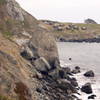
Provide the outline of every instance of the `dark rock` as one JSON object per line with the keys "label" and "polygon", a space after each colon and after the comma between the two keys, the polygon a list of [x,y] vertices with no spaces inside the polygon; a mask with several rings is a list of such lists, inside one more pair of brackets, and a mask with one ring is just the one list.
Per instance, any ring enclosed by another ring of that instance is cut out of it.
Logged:
{"label": "dark rock", "polygon": [[78,66],[76,66],[75,69],[80,70],[80,67]]}
{"label": "dark rock", "polygon": [[60,79],[54,80],[48,76],[46,77],[45,78],[41,80],[43,86],[42,87],[43,95],[47,95],[46,96],[48,95],[49,99],[52,100],[67,100],[65,99],[70,100],[74,100],[75,97],[71,97],[73,96],[70,94],[74,93],[78,92],[77,91],[75,87],[70,83],[71,82],[65,79]]}
{"label": "dark rock", "polygon": [[22,57],[28,60],[33,57],[25,50],[23,50],[20,54]]}
{"label": "dark rock", "polygon": [[74,95],[70,95],[73,97],[77,100],[78,100],[80,99],[76,96]]}
{"label": "dark rock", "polygon": [[98,37],[99,38],[95,37],[97,38],[93,38],[83,39],[72,39],[66,40],[68,39],[63,39],[66,41],[59,41],[62,42],[78,42],[79,43],[83,42],[94,43],[92,42],[100,43],[100,38]]}
{"label": "dark rock", "polygon": [[53,79],[55,80],[59,78],[59,75],[57,67],[55,70],[49,71],[48,75]]}
{"label": "dark rock", "polygon": [[69,60],[72,60],[72,58],[69,58]]}
{"label": "dark rock", "polygon": [[76,87],[78,86],[78,82],[74,80],[71,80],[71,84]]}
{"label": "dark rock", "polygon": [[64,67],[66,68],[60,68],[59,71],[59,77],[62,78],[68,78],[68,75],[73,75],[71,73],[71,69],[68,67]]}
{"label": "dark rock", "polygon": [[42,88],[36,88],[36,91],[40,93],[42,93]]}
{"label": "dark rock", "polygon": [[94,77],[95,75],[93,71],[91,70],[87,72],[84,74],[84,76],[89,77]]}
{"label": "dark rock", "polygon": [[75,87],[71,84],[71,82],[65,79],[61,79],[57,80],[58,83],[58,87],[65,91],[69,92],[70,91],[72,93],[76,93],[77,91]]}
{"label": "dark rock", "polygon": [[97,22],[96,22],[92,19],[86,19],[84,22],[87,24],[97,24]]}
{"label": "dark rock", "polygon": [[74,87],[78,87],[78,83],[76,79],[77,78],[72,78],[69,76],[67,76],[66,79],[71,82],[71,83]]}
{"label": "dark rock", "polygon": [[72,70],[72,73],[75,74],[82,72],[80,71],[80,67],[76,66],[75,69]]}
{"label": "dark rock", "polygon": [[59,70],[59,76],[60,78],[64,78],[65,74],[66,73],[62,70]]}
{"label": "dark rock", "polygon": [[57,68],[48,72],[48,75],[52,77],[53,79],[57,79],[61,78],[64,79],[70,79],[68,75],[71,75],[71,69],[68,67],[64,68],[58,67],[60,68]]}
{"label": "dark rock", "polygon": [[92,95],[87,98],[89,99],[95,99],[96,95]]}
{"label": "dark rock", "polygon": [[70,80],[77,81],[76,78],[72,77],[74,78],[70,78],[72,79]]}
{"label": "dark rock", "polygon": [[66,74],[67,74],[71,73],[71,69],[68,67],[62,68],[63,72],[64,70]]}
{"label": "dark rock", "polygon": [[50,62],[49,62],[51,66],[51,70],[55,70],[56,68],[60,67],[60,63],[58,58],[55,57],[53,60],[53,63],[52,61]]}
{"label": "dark rock", "polygon": [[66,42],[66,38],[62,37],[60,37],[59,40],[61,42]]}
{"label": "dark rock", "polygon": [[92,92],[92,88],[90,83],[86,83],[86,84],[82,86],[81,91],[87,93],[87,94],[91,94]]}

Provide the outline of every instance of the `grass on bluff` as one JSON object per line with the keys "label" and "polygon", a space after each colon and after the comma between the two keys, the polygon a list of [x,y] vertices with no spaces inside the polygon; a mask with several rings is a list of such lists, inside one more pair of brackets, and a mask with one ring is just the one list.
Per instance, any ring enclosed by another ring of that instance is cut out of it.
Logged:
{"label": "grass on bluff", "polygon": [[4,32],[3,34],[6,38],[10,38],[13,34],[12,33],[8,31],[9,32]]}
{"label": "grass on bluff", "polygon": [[0,4],[5,4],[6,2],[6,0],[0,0]]}
{"label": "grass on bluff", "polygon": [[0,96],[0,100],[14,100],[12,99],[11,99],[8,97],[1,95]]}

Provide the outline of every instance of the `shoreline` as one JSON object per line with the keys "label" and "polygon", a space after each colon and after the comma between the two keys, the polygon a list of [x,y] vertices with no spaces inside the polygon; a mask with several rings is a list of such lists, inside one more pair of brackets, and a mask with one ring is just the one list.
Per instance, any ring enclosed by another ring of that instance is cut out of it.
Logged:
{"label": "shoreline", "polygon": [[84,43],[82,42],[89,43],[100,43],[100,38],[96,38],[88,39],[71,39],[69,40],[65,38],[61,38],[56,40],[58,41],[56,42],[73,42],[77,43],[75,42],[80,43]]}
{"label": "shoreline", "polygon": [[[80,65],[80,70],[81,72],[75,74],[74,73],[72,77],[74,77],[77,81],[79,87],[81,87],[85,84],[88,83],[90,83],[92,87],[93,93],[89,94],[87,94],[81,91],[81,89],[78,90],[78,93],[81,95],[75,94],[73,94],[77,97],[78,97],[79,100],[89,100],[88,97],[92,95],[96,95],[95,99],[92,100],[100,100],[100,88],[99,84],[100,80],[99,78],[100,74],[99,77],[95,72],[95,76],[93,77],[85,77],[84,74],[86,72],[90,70],[90,69],[81,68],[81,67]],[[62,69],[65,65],[66,66],[65,69],[67,66],[67,64],[63,63],[61,63]],[[75,67],[68,67],[72,69],[71,70],[75,69],[73,68]]]}

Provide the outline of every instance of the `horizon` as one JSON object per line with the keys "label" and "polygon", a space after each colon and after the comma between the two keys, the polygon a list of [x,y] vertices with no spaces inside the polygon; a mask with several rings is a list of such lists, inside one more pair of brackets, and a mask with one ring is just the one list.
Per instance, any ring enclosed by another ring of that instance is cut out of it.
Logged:
{"label": "horizon", "polygon": [[79,23],[83,23],[85,19],[89,19],[88,18],[95,20],[99,25],[100,21],[100,14],[98,13],[98,9],[100,9],[100,5],[99,7],[100,1],[96,0],[90,1],[92,0],[86,0],[82,1],[78,0],[72,0],[68,1],[64,0],[47,0],[49,1],[45,0],[41,0],[43,1],[38,0],[34,1],[35,0],[30,0],[30,2],[28,1],[20,0],[16,0],[21,6],[23,8],[31,14],[36,18],[40,20],[41,19],[45,20],[49,20],[63,22]]}

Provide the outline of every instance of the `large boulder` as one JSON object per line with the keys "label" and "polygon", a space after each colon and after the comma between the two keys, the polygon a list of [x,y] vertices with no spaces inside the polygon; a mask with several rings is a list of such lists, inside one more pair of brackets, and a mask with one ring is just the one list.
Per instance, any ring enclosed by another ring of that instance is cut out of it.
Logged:
{"label": "large boulder", "polygon": [[41,29],[39,31],[35,31],[37,32],[32,34],[32,38],[29,44],[29,46],[31,49],[33,53],[33,55],[37,55],[36,56],[38,55],[39,57],[43,57],[48,61],[52,68],[51,69],[58,66],[59,64],[59,60],[57,48],[54,38],[49,34],[51,33],[46,32]]}
{"label": "large boulder", "polygon": [[87,24],[97,24],[97,22],[92,19],[86,19],[84,22]]}
{"label": "large boulder", "polygon": [[47,62],[45,58],[41,57],[40,58],[35,60],[33,63],[37,70],[42,73],[47,73],[51,68],[50,64]]}
{"label": "large boulder", "polygon": [[87,94],[91,94],[93,92],[92,89],[91,84],[90,83],[86,83],[86,84],[82,86],[81,91],[87,93]]}
{"label": "large boulder", "polygon": [[85,77],[94,77],[95,75],[93,71],[91,70],[89,71],[88,71],[85,73],[84,74]]}
{"label": "large boulder", "polygon": [[90,99],[95,99],[96,95],[92,94],[94,95],[91,95],[87,98]]}

